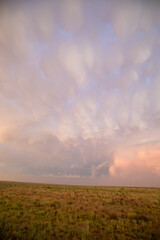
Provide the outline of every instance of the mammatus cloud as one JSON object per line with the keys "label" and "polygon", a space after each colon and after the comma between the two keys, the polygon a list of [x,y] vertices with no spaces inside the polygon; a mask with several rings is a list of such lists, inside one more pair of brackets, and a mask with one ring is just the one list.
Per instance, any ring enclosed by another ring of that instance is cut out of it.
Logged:
{"label": "mammatus cloud", "polygon": [[159,12],[160,6],[158,2],[130,1],[85,1],[81,0],[57,1],[34,1],[2,1],[0,9],[0,173],[1,179],[40,181],[62,183],[117,185],[142,185],[157,186],[160,179],[159,153],[160,125],[160,70],[159,66],[160,50],[160,34],[159,30],[160,22]]}

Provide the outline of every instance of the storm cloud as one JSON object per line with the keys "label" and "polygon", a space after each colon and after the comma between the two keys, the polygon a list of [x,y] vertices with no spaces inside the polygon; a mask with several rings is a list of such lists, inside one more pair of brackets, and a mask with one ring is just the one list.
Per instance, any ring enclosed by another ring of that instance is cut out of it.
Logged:
{"label": "storm cloud", "polygon": [[160,5],[157,1],[138,1],[72,0],[56,1],[48,0],[44,1],[40,0],[20,1],[1,1],[0,6],[0,178],[4,180],[39,181],[63,183],[114,185],[121,184],[159,186],[160,180],[160,68],[160,19],[159,15]]}

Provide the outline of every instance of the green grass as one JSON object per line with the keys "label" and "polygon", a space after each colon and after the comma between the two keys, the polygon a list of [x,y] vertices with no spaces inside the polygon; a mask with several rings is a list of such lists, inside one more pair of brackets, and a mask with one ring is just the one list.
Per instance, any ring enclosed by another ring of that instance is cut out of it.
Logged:
{"label": "green grass", "polygon": [[156,240],[160,240],[160,188],[154,188],[106,187],[92,187],[53,185],[20,183],[4,182],[0,182],[0,240],[20,240],[24,239],[29,240],[35,239],[40,240],[75,239],[80,239],[84,240],[91,239],[118,239],[143,239],[148,240],[152,239]]}

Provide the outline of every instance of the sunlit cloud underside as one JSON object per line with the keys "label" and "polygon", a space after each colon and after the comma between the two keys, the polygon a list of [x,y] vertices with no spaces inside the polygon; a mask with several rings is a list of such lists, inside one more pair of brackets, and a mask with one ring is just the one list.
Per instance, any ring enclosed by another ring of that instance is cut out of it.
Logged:
{"label": "sunlit cloud underside", "polygon": [[99,185],[160,186],[160,14],[160,4],[156,1],[139,1],[119,0],[115,1],[99,0],[38,0],[20,1],[0,1],[0,180],[8,180],[76,184]]}

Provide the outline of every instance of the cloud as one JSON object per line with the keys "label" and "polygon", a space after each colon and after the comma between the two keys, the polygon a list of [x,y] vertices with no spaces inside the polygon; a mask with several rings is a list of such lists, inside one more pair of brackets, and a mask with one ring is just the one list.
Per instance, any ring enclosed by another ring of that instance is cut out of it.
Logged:
{"label": "cloud", "polygon": [[31,134],[21,136],[21,132],[17,133],[17,131],[11,133],[10,140],[8,144],[1,144],[1,158],[2,156],[4,166],[8,166],[6,171],[12,173],[16,170],[19,174],[19,170],[21,173],[28,174],[51,174],[54,176],[73,176],[84,177],[95,176],[103,173],[103,174],[107,175],[108,173],[109,166],[113,160],[112,148],[109,144],[99,140],[99,142],[94,142],[90,140],[79,139],[75,140],[70,140],[63,142],[58,140],[55,136],[47,134],[41,133],[39,137],[35,138],[36,132],[33,133],[33,137],[31,137]]}
{"label": "cloud", "polygon": [[[77,183],[102,184],[118,184],[120,180],[123,184],[128,180],[131,185],[130,174],[135,184],[141,183],[145,185],[145,170],[148,177],[156,179],[152,182],[156,186],[156,181],[159,177],[159,143],[153,140],[159,139],[160,115],[160,89],[159,76],[160,72],[159,63],[160,51],[159,47],[160,39],[159,27],[160,23],[158,15],[159,4],[127,1],[93,1],[53,1],[28,1],[2,2],[0,10],[0,138],[1,175],[6,177],[18,175],[20,179],[26,178],[50,181],[67,181],[72,183],[74,178]],[[133,177],[137,170],[139,174],[138,181]]]}
{"label": "cloud", "polygon": [[140,186],[159,186],[158,182],[160,177],[160,166],[159,162],[160,154],[159,141],[150,141],[150,143],[147,142],[139,145],[138,147],[128,146],[127,149],[121,149],[119,153],[118,154],[117,159],[116,157],[114,163],[109,169],[110,173],[113,178],[115,178],[115,183],[119,178],[119,184],[131,185],[129,184]]}
{"label": "cloud", "polygon": [[67,30],[73,31],[77,31],[80,30],[83,24],[84,14],[84,9],[83,4],[84,6],[84,1],[82,0],[81,1],[75,0],[68,0],[67,2],[64,0],[63,0],[60,5],[60,9],[62,14],[61,18],[62,17],[63,24]]}
{"label": "cloud", "polygon": [[33,19],[32,20],[34,24],[34,31],[35,29],[34,34],[36,34],[37,38],[37,39],[41,38],[41,40],[51,40],[51,39],[53,36],[55,28],[55,23],[54,25],[55,20],[54,19],[56,14],[55,13],[54,7],[55,7],[52,1],[49,0],[45,1],[45,3],[41,0],[40,1],[35,3],[34,6],[32,15]]}
{"label": "cloud", "polygon": [[113,71],[118,68],[118,69],[123,65],[124,61],[123,52],[122,47],[117,43],[113,43],[115,44],[110,44],[108,47],[106,54],[106,64],[107,70],[112,72]]}
{"label": "cloud", "polygon": [[160,5],[158,1],[153,1],[152,3],[148,1],[148,2],[145,3],[147,4],[143,4],[142,11],[142,16],[144,17],[141,17],[140,22],[140,29],[145,32],[149,31],[154,25],[159,25],[160,21],[158,14]]}
{"label": "cloud", "polygon": [[118,37],[126,40],[134,35],[138,28],[139,20],[141,16],[141,11],[142,5],[140,1],[128,1],[124,0],[122,1],[115,1],[115,4],[113,9],[112,18],[113,25],[116,33]]}
{"label": "cloud", "polygon": [[71,45],[69,46],[60,46],[60,53],[59,51],[60,61],[61,61],[63,65],[65,70],[69,73],[76,82],[80,85],[86,82],[87,81],[86,76],[85,67],[83,61],[83,57],[80,52],[80,50],[76,47],[78,46]]}

